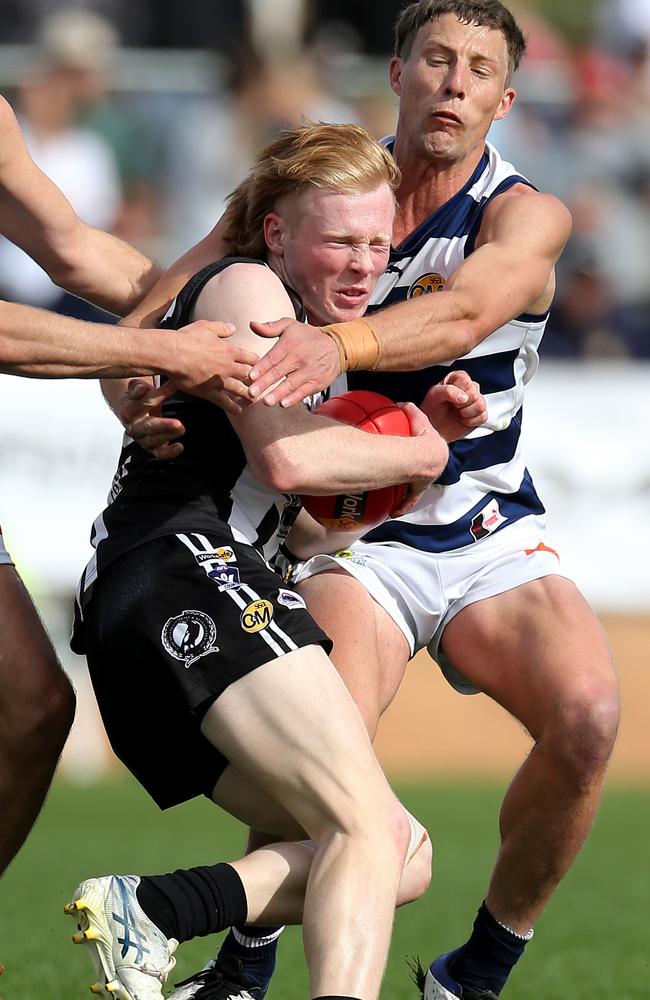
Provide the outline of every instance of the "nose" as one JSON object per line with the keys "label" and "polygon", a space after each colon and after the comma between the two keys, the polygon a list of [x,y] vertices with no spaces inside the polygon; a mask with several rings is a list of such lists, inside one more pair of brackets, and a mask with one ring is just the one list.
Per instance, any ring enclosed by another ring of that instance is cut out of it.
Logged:
{"label": "nose", "polygon": [[447,95],[461,99],[465,97],[466,89],[466,74],[467,70],[460,60],[456,60],[450,64],[445,84],[445,90]]}
{"label": "nose", "polygon": [[360,245],[353,248],[349,263],[350,269],[357,274],[366,275],[372,273],[373,269],[372,255],[368,245]]}

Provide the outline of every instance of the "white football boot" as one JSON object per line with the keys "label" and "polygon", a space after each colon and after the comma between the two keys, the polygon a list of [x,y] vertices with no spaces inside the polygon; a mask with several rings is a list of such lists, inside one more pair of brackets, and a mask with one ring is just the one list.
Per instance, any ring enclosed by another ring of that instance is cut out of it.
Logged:
{"label": "white football boot", "polygon": [[77,918],[78,928],[72,939],[75,944],[86,944],[98,977],[90,991],[106,1000],[163,1000],[162,988],[175,964],[173,954],[179,943],[174,939],[168,939],[145,914],[136,898],[136,890],[140,880],[138,876],[107,876],[83,881],[75,891],[72,902],[64,906],[64,913]]}

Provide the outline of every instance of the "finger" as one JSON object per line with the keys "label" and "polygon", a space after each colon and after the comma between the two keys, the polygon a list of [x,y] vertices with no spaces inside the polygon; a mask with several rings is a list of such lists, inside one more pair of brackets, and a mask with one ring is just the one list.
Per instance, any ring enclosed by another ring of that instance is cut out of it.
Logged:
{"label": "finger", "polygon": [[[186,430],[180,421],[152,416],[148,416],[127,425],[126,430],[131,438],[146,447],[157,446],[167,441],[173,441],[183,436]],[[143,444],[146,439],[149,444]],[[153,441],[153,446],[149,443]]]}
{"label": "finger", "polygon": [[295,317],[292,319],[284,317],[278,320],[264,323],[253,321],[249,322],[251,330],[259,335],[271,338],[278,338],[290,324],[296,322]]}
{"label": "finger", "polygon": [[184,448],[182,444],[178,442],[174,443],[169,443],[161,445],[159,447],[152,449],[153,456],[158,460],[165,461],[177,458],[183,453]]}
{"label": "finger", "polygon": [[218,338],[227,338],[233,335],[237,328],[231,323],[227,323],[212,321],[206,321],[211,330]]}
{"label": "finger", "polygon": [[125,410],[131,408],[135,414],[144,412],[150,409],[154,409],[172,397],[178,390],[173,382],[167,382],[159,387],[154,387],[150,384],[145,384],[146,388],[144,392],[138,392],[135,398],[129,390],[129,400],[125,404]]}
{"label": "finger", "polygon": [[258,396],[285,377],[290,373],[291,368],[287,363],[287,356],[283,353],[276,354],[274,350],[251,369],[249,376],[252,384],[248,393],[253,398]]}
{"label": "finger", "polygon": [[222,386],[225,390],[234,394],[249,397],[249,392],[248,375],[250,368],[246,366],[238,366],[229,370],[229,375],[221,377],[220,381]]}
{"label": "finger", "polygon": [[250,401],[242,402],[240,396],[231,396],[227,391],[220,391],[215,394],[215,402],[227,413],[234,416],[238,416],[250,405]]}
{"label": "finger", "polygon": [[443,384],[448,385],[454,385],[466,391],[467,391],[472,382],[471,378],[467,372],[463,370],[454,370],[447,375],[443,380]]}
{"label": "finger", "polygon": [[134,378],[129,381],[127,387],[126,392],[128,396],[135,399],[139,399],[148,391],[152,389],[152,384],[153,383]]}
{"label": "finger", "polygon": [[411,426],[411,436],[420,436],[431,431],[431,424],[427,416],[412,402],[406,402],[396,404],[405,411]]}

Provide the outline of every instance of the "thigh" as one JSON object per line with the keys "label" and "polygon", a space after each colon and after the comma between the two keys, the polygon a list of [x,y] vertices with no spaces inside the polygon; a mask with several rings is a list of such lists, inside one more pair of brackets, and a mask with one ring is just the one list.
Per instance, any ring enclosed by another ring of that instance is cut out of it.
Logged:
{"label": "thigh", "polygon": [[488,694],[524,723],[533,736],[537,737],[550,714],[568,708],[574,699],[597,698],[615,688],[616,680],[608,645],[602,626],[574,584],[562,577],[549,575],[469,605],[459,612],[445,628],[442,638],[442,651],[453,666],[478,689]]}
{"label": "thigh", "polygon": [[4,720],[9,723],[15,713],[18,717],[26,700],[45,699],[53,684],[66,680],[48,636],[34,605],[18,574],[11,564],[0,564],[0,632],[2,639],[0,650],[0,711]]}
{"label": "thigh", "polygon": [[254,830],[282,839],[301,839],[305,836],[304,831],[291,814],[276,801],[261,784],[253,780],[229,763],[219,778],[212,794],[212,800],[231,815]]}
{"label": "thigh", "polygon": [[[367,810],[388,809],[394,800],[376,761],[361,717],[336,670],[322,649],[314,646],[301,649],[269,662],[229,687],[207,711],[202,722],[202,732],[240,772],[261,786],[293,815],[311,837],[318,838],[334,818],[349,817],[350,823],[357,823]],[[367,807],[362,810],[357,808],[361,802]]]}
{"label": "thigh", "polygon": [[392,701],[403,678],[410,654],[408,642],[388,612],[373,599],[361,582],[342,568],[319,573],[299,584],[297,588],[314,618],[333,641],[331,658],[361,713],[370,735],[374,737],[379,719]]}

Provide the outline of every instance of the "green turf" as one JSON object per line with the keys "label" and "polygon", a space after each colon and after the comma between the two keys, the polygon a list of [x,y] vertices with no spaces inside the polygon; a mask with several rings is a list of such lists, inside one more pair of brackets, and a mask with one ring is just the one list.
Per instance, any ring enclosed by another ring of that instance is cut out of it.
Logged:
{"label": "green turf", "polygon": [[[1,986],[5,1000],[87,997],[92,975],[86,954],[71,944],[72,921],[62,915],[62,907],[72,889],[83,876],[113,872],[155,872],[237,856],[243,837],[241,828],[203,801],[161,815],[132,781],[124,779],[103,786],[79,787],[58,783],[33,834],[0,886],[0,958],[8,967]],[[513,1000],[592,1000],[603,997],[619,1000],[646,1000],[650,995],[649,909],[650,905],[650,792],[609,791],[591,840],[539,926],[536,938],[503,997]],[[387,1000],[416,1000],[405,964],[406,956],[417,954],[430,961],[438,952],[462,942],[470,926],[496,847],[496,816],[500,794],[496,788],[403,786],[400,790],[405,803],[432,831],[436,852],[434,881],[424,899],[398,912],[388,971],[381,996]],[[304,1000],[308,997],[299,930],[292,929],[282,937],[279,967],[268,1000]],[[178,979],[187,975],[209,956],[213,942],[204,940],[184,945],[178,960]]]}

